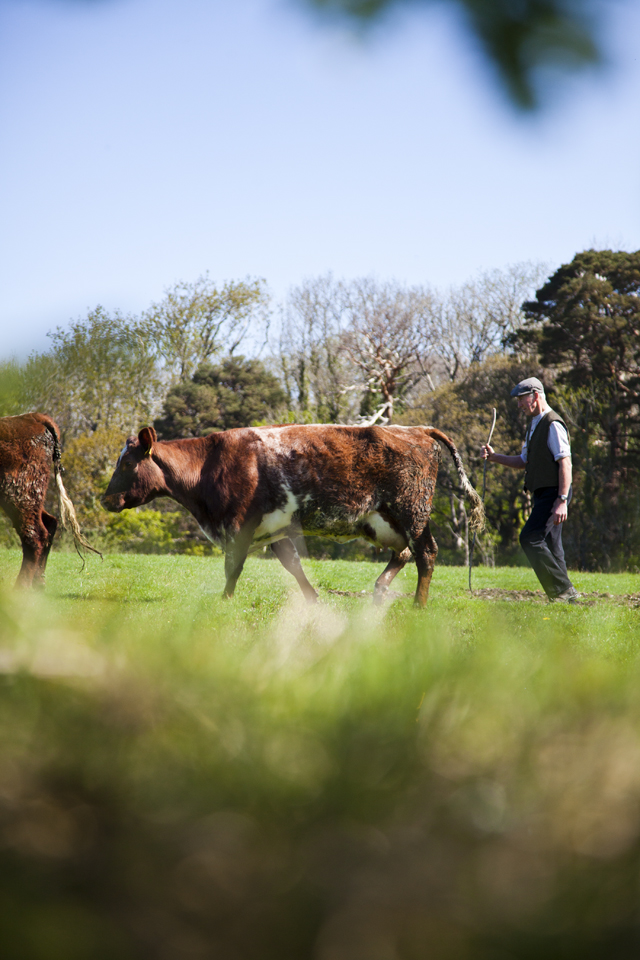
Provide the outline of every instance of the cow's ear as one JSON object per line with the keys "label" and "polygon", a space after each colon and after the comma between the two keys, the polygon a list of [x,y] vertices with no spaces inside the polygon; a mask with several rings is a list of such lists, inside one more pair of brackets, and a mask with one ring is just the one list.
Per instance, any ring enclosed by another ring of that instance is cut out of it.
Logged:
{"label": "cow's ear", "polygon": [[152,451],[153,445],[157,440],[156,430],[152,427],[143,427],[138,434],[138,438],[145,457],[150,456]]}

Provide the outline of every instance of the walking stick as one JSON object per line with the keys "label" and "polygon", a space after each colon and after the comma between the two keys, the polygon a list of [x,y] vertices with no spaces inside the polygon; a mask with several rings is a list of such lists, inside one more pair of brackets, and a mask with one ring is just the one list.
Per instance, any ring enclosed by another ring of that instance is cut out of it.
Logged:
{"label": "walking stick", "polygon": [[[475,530],[469,556],[469,589],[472,593],[472,575],[473,555],[477,534]],[[482,501],[484,502],[486,490],[486,484],[487,460],[485,457],[483,469],[483,478]],[[487,442],[487,447],[491,442],[492,437],[496,422],[497,410],[493,407],[493,419],[491,428]]]}

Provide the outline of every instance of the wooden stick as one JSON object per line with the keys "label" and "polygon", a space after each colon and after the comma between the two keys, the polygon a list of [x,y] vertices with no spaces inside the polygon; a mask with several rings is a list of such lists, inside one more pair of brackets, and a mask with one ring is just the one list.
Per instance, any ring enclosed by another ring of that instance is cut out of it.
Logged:
{"label": "wooden stick", "polygon": [[[469,556],[469,589],[472,593],[472,575],[473,555],[476,539],[476,533],[475,530]],[[488,461],[485,457],[483,469],[483,481],[482,500],[484,504],[486,489],[486,481],[487,463]],[[493,419],[491,428],[487,442],[487,446],[490,445],[496,422],[497,412],[496,408],[493,408]]]}

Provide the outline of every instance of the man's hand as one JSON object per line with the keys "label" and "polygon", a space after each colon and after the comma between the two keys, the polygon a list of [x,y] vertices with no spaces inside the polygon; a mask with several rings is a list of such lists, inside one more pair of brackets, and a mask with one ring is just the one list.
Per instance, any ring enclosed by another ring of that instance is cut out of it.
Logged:
{"label": "man's hand", "polygon": [[566,521],[568,514],[568,509],[567,502],[562,500],[558,497],[555,502],[552,513],[554,526],[560,524]]}
{"label": "man's hand", "polygon": [[496,453],[493,447],[488,444],[481,446],[481,454],[484,459],[501,465],[518,469],[524,469],[525,464],[520,456],[512,456]]}
{"label": "man's hand", "polygon": [[[558,461],[559,475],[559,493],[569,494],[572,480],[572,466],[570,457],[563,457]],[[567,520],[568,510],[568,504],[567,500],[561,500],[559,496],[555,501],[551,516],[555,525],[560,524]]]}

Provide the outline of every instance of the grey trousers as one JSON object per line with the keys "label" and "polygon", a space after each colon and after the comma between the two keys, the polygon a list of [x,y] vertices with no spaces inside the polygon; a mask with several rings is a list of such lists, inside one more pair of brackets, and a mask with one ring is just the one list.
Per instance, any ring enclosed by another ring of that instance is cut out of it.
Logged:
{"label": "grey trousers", "polygon": [[533,569],[548,597],[553,599],[573,586],[567,572],[562,541],[562,524],[552,525],[548,534],[546,530],[558,492],[558,487],[549,487],[537,490],[533,497],[533,509],[520,534],[520,543]]}

